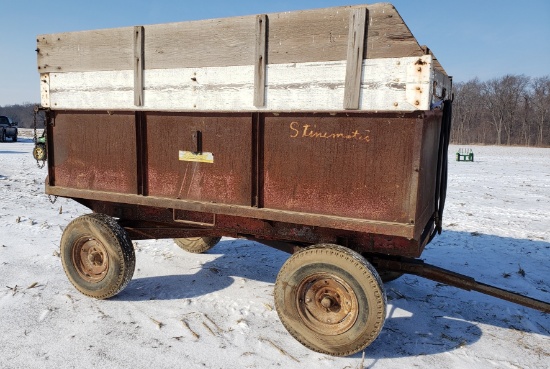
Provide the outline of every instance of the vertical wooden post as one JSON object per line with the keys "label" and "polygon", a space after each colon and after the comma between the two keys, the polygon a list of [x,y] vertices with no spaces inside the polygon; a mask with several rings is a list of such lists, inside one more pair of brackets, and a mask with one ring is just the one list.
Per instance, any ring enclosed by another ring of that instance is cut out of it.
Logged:
{"label": "vertical wooden post", "polygon": [[144,26],[135,26],[134,29],[134,106],[143,106],[143,92],[144,88],[143,83],[144,57]]}
{"label": "vertical wooden post", "polygon": [[265,107],[265,83],[267,60],[266,62],[267,54],[267,25],[268,19],[266,14],[256,15],[256,43],[255,47],[254,92],[254,107]]}
{"label": "vertical wooden post", "polygon": [[368,16],[368,12],[367,8],[357,8],[350,11],[350,20],[348,41],[347,60],[344,97],[344,101],[343,105],[344,109],[359,109],[363,58],[364,46]]}

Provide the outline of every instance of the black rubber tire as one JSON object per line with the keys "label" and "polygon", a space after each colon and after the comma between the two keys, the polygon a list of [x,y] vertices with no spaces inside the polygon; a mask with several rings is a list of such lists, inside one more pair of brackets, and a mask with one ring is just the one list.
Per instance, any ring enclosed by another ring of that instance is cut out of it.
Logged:
{"label": "black rubber tire", "polygon": [[16,135],[12,137],[12,142],[17,142],[18,136]]}
{"label": "black rubber tire", "polygon": [[177,238],[173,241],[181,248],[186,251],[199,254],[207,251],[214,247],[221,239],[221,237],[193,237],[189,238]]}
{"label": "black rubber tire", "polygon": [[69,223],[63,232],[60,249],[62,264],[68,279],[78,291],[87,296],[99,299],[107,299],[121,292],[132,278],[135,267],[135,254],[132,242],[127,233],[114,219],[104,214],[94,213],[81,216]]}
{"label": "black rubber tire", "polygon": [[386,315],[386,296],[383,284],[375,269],[367,260],[357,253],[343,246],[327,244],[319,244],[299,251],[288,259],[280,270],[276,281],[274,294],[275,306],[281,321],[289,333],[303,345],[315,351],[335,356],[347,356],[362,350],[374,341],[382,329]]}
{"label": "black rubber tire", "polygon": [[2,132],[0,134],[0,142],[5,142],[5,132],[3,129]]}

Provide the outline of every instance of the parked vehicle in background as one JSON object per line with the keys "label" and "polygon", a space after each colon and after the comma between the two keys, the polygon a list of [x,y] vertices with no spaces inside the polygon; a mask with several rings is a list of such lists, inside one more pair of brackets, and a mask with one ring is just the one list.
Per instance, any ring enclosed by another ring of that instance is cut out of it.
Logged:
{"label": "parked vehicle in background", "polygon": [[0,116],[0,142],[4,142],[9,138],[11,138],[13,142],[16,142],[17,140],[18,133],[17,122],[13,122],[9,117],[5,116]]}

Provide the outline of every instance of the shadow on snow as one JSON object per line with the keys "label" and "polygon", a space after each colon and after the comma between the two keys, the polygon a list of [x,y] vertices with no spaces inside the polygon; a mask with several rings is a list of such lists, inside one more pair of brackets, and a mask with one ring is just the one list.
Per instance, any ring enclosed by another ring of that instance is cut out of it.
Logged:
{"label": "shadow on snow", "polygon": [[[379,337],[366,350],[366,356],[372,359],[426,355],[450,351],[475,342],[483,335],[483,325],[487,325],[550,336],[550,331],[546,328],[550,320],[544,313],[475,292],[469,292],[411,275],[407,275],[385,285],[388,299],[388,312],[385,325]],[[527,291],[535,298],[546,301],[550,300],[550,281],[541,278],[550,274],[546,261],[550,252],[550,242],[516,239],[467,232],[445,231],[441,236],[436,238],[422,256],[428,263],[470,276],[481,282],[520,293]],[[249,241],[230,240],[221,242],[208,253],[220,254],[218,258],[202,265],[195,273],[134,279],[115,299],[131,301],[142,300],[171,300],[197,297],[221,290],[233,284],[238,277],[274,284],[279,270],[288,257],[286,253]]]}

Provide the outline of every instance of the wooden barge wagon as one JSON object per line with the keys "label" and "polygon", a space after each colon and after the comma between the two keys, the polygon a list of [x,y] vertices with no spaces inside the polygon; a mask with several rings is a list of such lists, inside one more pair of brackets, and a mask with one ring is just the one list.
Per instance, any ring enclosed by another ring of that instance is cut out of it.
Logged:
{"label": "wooden barge wagon", "polygon": [[[380,334],[387,313],[383,282],[409,272],[469,289],[483,290],[484,286],[468,278],[415,261],[440,228],[446,188],[447,147],[450,129],[452,81],[429,49],[419,45],[392,4],[376,4],[240,17],[38,36],[38,66],[41,84],[41,109],[46,110],[47,194],[74,199],[94,212],[71,221],[61,239],[62,262],[68,278],[81,293],[103,300],[121,292],[133,275],[135,260],[132,240],[173,238],[187,251],[205,252],[223,236],[248,238],[293,254],[281,269],[275,285],[275,306],[283,324],[296,339],[311,349],[334,355],[347,355],[364,349]],[[534,307],[548,309],[548,305],[512,294],[504,297]],[[503,297],[503,291],[487,286],[485,292]]]}

